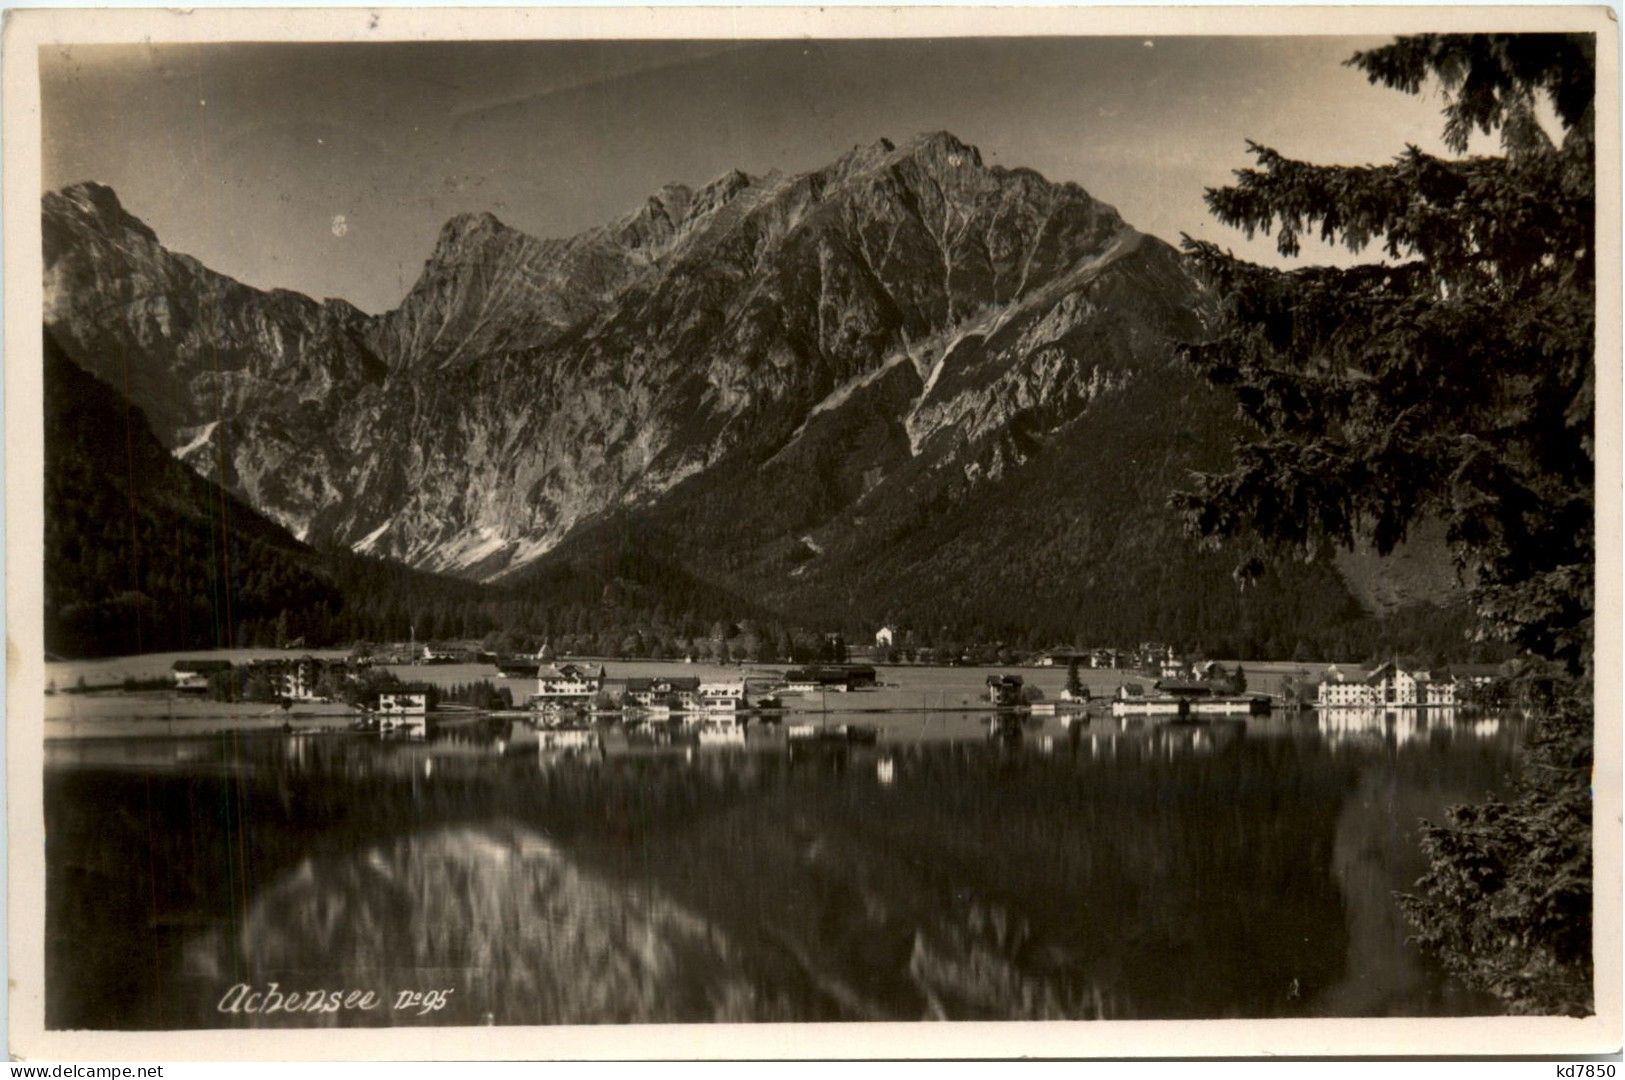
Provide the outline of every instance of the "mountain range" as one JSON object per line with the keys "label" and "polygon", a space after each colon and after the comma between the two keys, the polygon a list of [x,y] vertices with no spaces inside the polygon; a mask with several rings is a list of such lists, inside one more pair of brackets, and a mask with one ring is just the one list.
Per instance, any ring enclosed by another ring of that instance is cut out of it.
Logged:
{"label": "mountain range", "polygon": [[1285,568],[1245,596],[1232,583],[1228,556],[1193,548],[1165,503],[1192,470],[1220,468],[1239,429],[1232,403],[1184,369],[1173,347],[1203,336],[1215,300],[1178,253],[1075,185],[984,163],[979,152],[945,132],[857,147],[823,168],[799,175],[728,173],[699,188],[669,184],[623,218],[567,239],[535,239],[484,213],[448,220],[416,282],[397,308],[372,316],[343,301],[251,288],[168,249],[107,187],[85,182],[44,196],[45,326],[64,351],[139,410],[169,454],[314,549],[346,551],[545,599],[564,567],[610,570],[630,549],[649,553],[667,577],[802,624],[858,627],[886,620],[966,635],[1205,641],[1234,655],[1368,640],[1370,609],[1447,597],[1449,581],[1425,558],[1400,588],[1357,560]]}

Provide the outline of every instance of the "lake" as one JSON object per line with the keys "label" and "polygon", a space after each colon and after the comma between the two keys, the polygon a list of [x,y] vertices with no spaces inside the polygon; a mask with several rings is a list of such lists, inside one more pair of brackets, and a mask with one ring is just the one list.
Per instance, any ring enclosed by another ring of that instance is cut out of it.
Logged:
{"label": "lake", "polygon": [[[991,732],[985,716],[890,713],[874,746],[794,741],[770,724],[735,736],[603,728],[565,743],[516,721],[475,720],[413,743],[370,736],[236,732],[196,737],[47,740],[47,1026],[100,1028],[792,1020],[1293,1017],[1494,1013],[1494,1001],[1463,990],[1409,944],[1392,893],[1411,888],[1423,870],[1416,825],[1507,785],[1523,723],[1513,719],[1350,711],[1186,726],[1097,718],[1073,725],[1048,717]],[[313,1006],[295,1012],[245,1008],[292,1001]]]}

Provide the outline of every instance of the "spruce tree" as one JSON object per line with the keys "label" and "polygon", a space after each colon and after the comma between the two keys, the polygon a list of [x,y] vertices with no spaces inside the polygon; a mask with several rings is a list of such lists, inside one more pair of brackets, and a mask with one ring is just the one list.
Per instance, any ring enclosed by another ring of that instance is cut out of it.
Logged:
{"label": "spruce tree", "polygon": [[[1256,436],[1238,444],[1230,471],[1203,475],[1173,499],[1193,533],[1212,543],[1242,537],[1241,578],[1255,577],[1272,557],[1315,558],[1368,541],[1387,555],[1420,520],[1438,518],[1486,629],[1528,650],[1589,671],[1593,593],[1594,189],[1594,36],[1589,34],[1476,34],[1412,36],[1350,58],[1373,82],[1413,95],[1432,82],[1445,93],[1443,140],[1455,156],[1441,157],[1410,146],[1387,164],[1346,166],[1306,164],[1250,142],[1254,165],[1205,197],[1214,217],[1249,234],[1273,234],[1282,256],[1297,257],[1306,234],[1373,256],[1357,265],[1272,269],[1244,262],[1212,244],[1185,238],[1185,247],[1215,286],[1220,308],[1213,336],[1183,353],[1208,381],[1231,389]],[[1465,156],[1474,133],[1499,136],[1501,154]],[[1540,120],[1545,105],[1556,129],[1550,136]]]}
{"label": "spruce tree", "polygon": [[[1445,91],[1444,139],[1452,154],[1465,156],[1474,133],[1499,135],[1500,155],[1439,157],[1412,146],[1384,166],[1313,166],[1252,144],[1255,166],[1206,198],[1217,219],[1249,232],[1272,232],[1282,255],[1297,256],[1305,234],[1378,256],[1351,267],[1261,268],[1187,238],[1186,247],[1215,283],[1220,307],[1213,337],[1184,353],[1208,380],[1231,389],[1257,437],[1237,445],[1231,470],[1202,477],[1174,499],[1194,533],[1210,541],[1241,537],[1251,542],[1240,575],[1255,575],[1272,555],[1316,558],[1367,539],[1386,555],[1425,517],[1439,518],[1486,628],[1589,677],[1594,573],[1594,47],[1590,34],[1412,36],[1350,59],[1374,82],[1414,95],[1432,80]],[[1592,1006],[1589,678],[1580,678],[1557,705],[1537,717],[1528,768],[1510,800],[1452,809],[1446,824],[1425,826],[1420,840],[1430,866],[1416,893],[1399,899],[1416,939],[1470,985],[1493,991],[1516,1012],[1589,1012]],[[1540,122],[1542,105],[1554,119],[1555,137]]]}

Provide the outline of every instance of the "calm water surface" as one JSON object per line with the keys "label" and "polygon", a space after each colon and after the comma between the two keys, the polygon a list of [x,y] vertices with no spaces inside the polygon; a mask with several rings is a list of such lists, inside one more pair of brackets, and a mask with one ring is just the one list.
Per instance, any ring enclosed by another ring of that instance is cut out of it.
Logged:
{"label": "calm water surface", "polygon": [[[1350,713],[1180,726],[1097,719],[1069,727],[1049,718],[991,737],[983,719],[886,715],[878,746],[803,745],[765,727],[736,743],[680,732],[638,735],[607,728],[580,745],[559,745],[522,724],[484,719],[415,743],[345,735],[236,734],[203,738],[64,740],[47,743],[47,1024],[65,1028],[751,1020],[1268,1017],[1465,1014],[1495,1011],[1491,1001],[1463,991],[1407,944],[1392,893],[1411,888],[1424,867],[1415,841],[1418,821],[1505,787],[1522,731],[1518,721]],[[219,1012],[220,999],[238,982],[262,989],[275,982],[282,991],[372,989],[385,1004],[370,1011],[260,1015]],[[403,993],[445,990],[440,1009],[395,1008]]]}

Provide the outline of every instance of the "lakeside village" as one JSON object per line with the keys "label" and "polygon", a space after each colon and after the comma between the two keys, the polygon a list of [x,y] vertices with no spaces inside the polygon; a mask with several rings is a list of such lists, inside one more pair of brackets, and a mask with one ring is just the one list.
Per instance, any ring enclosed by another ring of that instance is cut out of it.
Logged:
{"label": "lakeside village", "polygon": [[[600,723],[649,724],[680,723],[730,731],[751,722],[785,725],[786,734],[873,741],[877,729],[863,724],[829,722],[828,714],[931,710],[927,705],[883,705],[843,696],[832,710],[829,695],[857,695],[886,688],[876,663],[826,662],[781,670],[754,668],[735,676],[613,675],[602,659],[553,659],[546,644],[533,655],[495,655],[466,645],[410,643],[333,658],[270,658],[237,663],[216,658],[178,659],[163,684],[124,689],[164,690],[227,702],[339,704],[360,715],[352,728],[423,736],[435,718],[474,713],[521,715],[542,729],[584,731]],[[936,706],[941,711],[988,713],[994,726],[1030,717],[1057,716],[1069,724],[1096,714],[1187,723],[1309,709],[1450,710],[1493,704],[1504,673],[1498,665],[1466,664],[1435,671],[1412,670],[1388,661],[1371,670],[1325,667],[1316,680],[1303,668],[1268,692],[1249,691],[1244,667],[1182,657],[1170,646],[1148,641],[1136,649],[1052,650],[1026,659],[1033,668],[1067,668],[1066,685],[1052,701],[1017,672],[988,673],[978,699]],[[393,667],[452,664],[493,668],[498,676],[453,685],[404,679]],[[1122,672],[1113,690],[1085,672]],[[876,652],[890,645],[893,630],[884,628],[876,634]],[[822,723],[805,723],[810,714],[824,714]]]}

